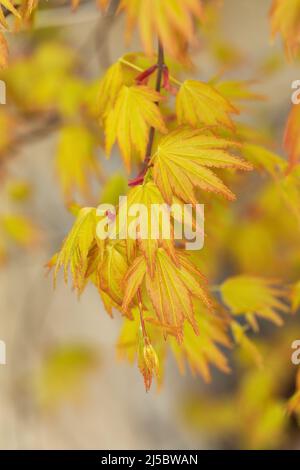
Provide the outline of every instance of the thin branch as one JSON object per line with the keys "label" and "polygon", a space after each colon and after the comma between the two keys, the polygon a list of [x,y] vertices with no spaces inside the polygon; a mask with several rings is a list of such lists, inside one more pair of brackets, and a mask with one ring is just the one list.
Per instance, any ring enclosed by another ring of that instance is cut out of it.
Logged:
{"label": "thin branch", "polygon": [[[160,93],[162,80],[163,75],[163,71],[165,66],[164,59],[164,52],[163,47],[160,40],[158,42],[158,50],[157,71],[156,85],[155,90]],[[151,127],[149,132],[149,136],[144,163],[144,164],[148,165],[149,160],[150,160],[153,143],[155,132],[155,128]],[[158,101],[156,104],[157,104],[158,107]]]}
{"label": "thin branch", "polygon": [[[128,185],[133,186],[143,183],[145,175],[148,169],[149,162],[151,158],[152,149],[155,133],[155,128],[150,126],[148,141],[146,149],[145,157],[143,163],[142,168],[137,177],[130,181]],[[163,73],[166,66],[164,59],[164,50],[162,44],[160,40],[158,40],[158,48],[157,71],[155,91],[160,92],[162,84]],[[156,102],[156,105],[159,106],[159,102]]]}

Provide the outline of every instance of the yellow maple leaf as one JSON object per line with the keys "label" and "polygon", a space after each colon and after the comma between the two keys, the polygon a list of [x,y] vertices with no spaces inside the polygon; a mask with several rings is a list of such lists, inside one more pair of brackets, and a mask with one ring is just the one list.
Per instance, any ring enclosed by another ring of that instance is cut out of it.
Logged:
{"label": "yellow maple leaf", "polygon": [[[120,234],[125,234],[128,257],[130,259],[138,246],[145,257],[147,262],[147,266],[151,275],[154,273],[156,253],[159,245],[163,246],[171,257],[175,260],[175,254],[173,242],[173,228],[170,219],[170,214],[161,193],[153,181],[149,180],[148,181],[129,190],[126,201],[120,204],[118,213],[114,222],[110,224],[110,232],[116,231],[117,235],[121,238]],[[142,206],[145,210],[141,212],[139,208],[136,212],[134,208]],[[126,213],[124,217],[123,206],[126,205]],[[159,212],[154,210],[159,207]]]}
{"label": "yellow maple leaf", "polygon": [[249,170],[252,168],[250,164],[239,158],[231,154],[228,149],[236,144],[228,140],[216,137],[203,130],[179,129],[172,132],[158,142],[157,148],[151,160],[153,167],[153,173],[154,179],[165,199],[170,205],[172,202],[173,194],[177,195],[182,200],[189,203],[197,203],[194,190],[197,186],[205,191],[210,191],[222,194],[229,199],[235,199],[234,195],[214,173],[206,167],[227,168],[233,168],[245,170]]}
{"label": "yellow maple leaf", "polygon": [[103,255],[103,261],[98,266],[97,272],[99,288],[105,292],[113,301],[117,305],[121,306],[123,299],[123,280],[128,270],[128,264],[125,245],[122,241],[112,241],[106,245]]}
{"label": "yellow maple leaf", "polygon": [[284,42],[286,53],[289,58],[293,58],[298,53],[300,44],[300,0],[273,0],[272,8],[270,13],[271,19],[272,36],[273,38],[279,33],[281,34]]}
{"label": "yellow maple leaf", "polygon": [[117,62],[110,66],[103,77],[100,82],[99,88],[97,91],[97,107],[101,118],[105,117],[110,109],[114,105],[117,98],[119,92],[124,82],[123,67],[121,62],[117,60]]}
{"label": "yellow maple leaf", "polygon": [[127,37],[130,37],[134,26],[138,24],[140,35],[147,54],[153,55],[153,41],[156,34],[162,43],[168,54],[176,58],[184,61],[186,53],[185,44],[193,40],[194,32],[194,19],[202,19],[202,6],[200,0],[170,0],[166,1],[156,0],[121,0],[120,8],[126,10],[127,20]]}
{"label": "yellow maple leaf", "polygon": [[204,125],[212,126],[217,125],[222,125],[231,128],[234,126],[230,116],[231,113],[239,113],[234,106],[211,85],[203,82],[192,80],[185,80],[180,88],[176,98],[176,111],[179,124],[189,124],[194,127],[200,127]]}
{"label": "yellow maple leaf", "polygon": [[186,319],[192,326],[195,333],[198,334],[198,326],[195,318],[192,298],[199,298],[205,304],[210,307],[210,301],[205,289],[200,281],[203,277],[200,273],[188,259],[184,254],[178,253],[179,266],[175,265],[163,248],[158,248],[156,255],[156,260],[155,271],[153,277],[146,269],[146,262],[143,257],[135,259],[134,267],[129,270],[124,280],[125,288],[123,306],[124,312],[128,310],[139,288],[146,290],[155,311],[160,324],[174,332],[178,339],[182,341],[183,325]]}
{"label": "yellow maple leaf", "polygon": [[72,276],[74,287],[80,292],[85,281],[85,276],[88,264],[88,254],[95,241],[96,231],[96,208],[87,207],[81,209],[78,214],[74,224],[70,232],[64,241],[61,249],[53,258],[49,263],[49,267],[55,266],[54,275],[55,280],[59,269],[63,267],[65,280],[67,283],[69,267]]}
{"label": "yellow maple leaf", "polygon": [[221,285],[220,290],[223,300],[233,314],[238,315],[245,314],[247,319],[252,326],[256,327],[255,319],[255,315],[272,322],[279,326],[283,325],[283,320],[277,312],[288,313],[289,309],[282,299],[286,297],[287,293],[283,289],[278,286],[278,282],[263,278],[245,275],[241,275],[226,279]]}
{"label": "yellow maple leaf", "polygon": [[161,114],[156,103],[162,99],[161,95],[152,89],[145,86],[124,86],[120,90],[114,106],[107,115],[105,122],[106,146],[106,152],[109,156],[112,147],[117,139],[121,151],[126,168],[130,172],[131,162],[134,151],[137,152],[141,160],[145,159],[145,154],[148,138],[149,127],[153,127],[163,133],[167,131]]}

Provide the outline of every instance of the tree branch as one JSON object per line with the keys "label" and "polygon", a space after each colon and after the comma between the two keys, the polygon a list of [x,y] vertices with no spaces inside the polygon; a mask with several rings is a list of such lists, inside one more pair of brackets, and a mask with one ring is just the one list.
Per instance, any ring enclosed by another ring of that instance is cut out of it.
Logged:
{"label": "tree branch", "polygon": [[[155,127],[150,127],[148,140],[145,157],[143,163],[142,168],[137,177],[130,181],[129,182],[129,186],[134,186],[143,183],[145,175],[148,169],[149,162],[151,157],[152,148],[155,134]],[[164,60],[164,50],[162,44],[160,40],[158,40],[158,47],[157,70],[156,82],[155,91],[160,92],[162,84],[163,73],[166,66]],[[156,105],[159,106],[159,102],[156,102]]]}
{"label": "tree branch", "polygon": [[[155,88],[157,92],[160,92],[161,88],[162,79],[163,75],[163,71],[165,66],[164,59],[164,52],[163,47],[160,40],[158,42],[158,50],[157,71],[156,86]],[[155,132],[155,131],[154,127],[151,127],[149,132],[149,136],[144,163],[148,164],[149,160],[150,160],[153,143]],[[158,107],[158,102],[157,105]]]}

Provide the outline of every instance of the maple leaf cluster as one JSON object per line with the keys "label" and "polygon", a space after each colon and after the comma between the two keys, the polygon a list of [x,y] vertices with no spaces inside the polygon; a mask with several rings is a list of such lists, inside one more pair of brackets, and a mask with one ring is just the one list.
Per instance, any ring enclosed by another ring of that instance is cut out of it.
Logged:
{"label": "maple leaf cluster", "polygon": [[[119,230],[121,206],[113,222],[109,219],[109,215],[99,216],[94,207],[80,209],[75,223],[58,254],[48,264],[55,267],[55,279],[60,268],[64,269],[66,281],[70,270],[74,288],[81,293],[89,281],[96,286],[109,314],[117,309],[125,319],[118,347],[121,355],[136,360],[144,378],[146,389],[150,387],[153,375],[160,383],[164,360],[168,349],[173,353],[182,371],[186,361],[193,372],[210,381],[210,363],[227,373],[231,369],[220,346],[232,347],[231,336],[243,347],[251,351],[256,362],[261,362],[255,347],[246,335],[246,330],[234,320],[234,315],[245,315],[250,326],[257,330],[256,315],[281,325],[281,318],[277,312],[287,313],[288,309],[280,298],[286,299],[286,293],[272,286],[272,281],[254,277],[242,277],[230,278],[219,287],[225,309],[210,293],[210,288],[204,275],[187,251],[174,240],[131,238],[123,240],[99,239],[96,228],[98,222],[104,218],[114,229]],[[168,50],[170,38],[164,38],[157,29],[160,47],[156,60],[133,54],[122,57],[108,69],[98,86],[96,114],[104,132],[104,149],[109,158],[116,143],[128,173],[138,166],[142,168],[137,177],[130,180],[127,196],[128,209],[139,202],[149,208],[154,204],[197,204],[205,196],[235,200],[236,196],[225,181],[227,171],[252,170],[251,151],[245,152],[249,161],[241,157],[241,135],[232,117],[240,112],[228,97],[237,85],[242,98],[252,94],[240,83],[214,85],[205,81],[189,80],[179,81],[164,61],[163,49]],[[168,17],[168,9],[162,8],[162,13],[171,23],[170,34],[179,27],[176,19]],[[192,12],[193,2],[186,2],[187,12]],[[129,18],[131,2],[122,2],[127,4]],[[142,8],[148,2],[136,2]]]}
{"label": "maple leaf cluster", "polygon": [[[282,205],[300,221],[298,107],[293,109],[286,131],[285,146],[289,155],[288,162],[263,145],[261,134],[235,120],[242,108],[239,103],[262,98],[251,91],[251,83],[233,80],[221,82],[217,77],[208,81],[186,78],[191,64],[189,53],[198,43],[196,32],[199,26],[204,29],[207,18],[206,2],[195,0],[121,0],[116,14],[125,13],[126,37],[130,39],[134,26],[138,28],[145,53],[127,53],[109,67],[102,78],[89,83],[76,73],[77,63],[69,49],[54,44],[42,45],[27,59],[19,58],[0,74],[7,84],[12,102],[23,110],[21,115],[51,117],[58,130],[58,140],[55,168],[66,205],[75,216],[75,221],[61,248],[47,264],[53,269],[55,281],[61,269],[66,281],[71,278],[74,289],[81,295],[88,284],[95,285],[109,315],[119,312],[124,321],[117,346],[118,355],[138,364],[148,391],[154,376],[162,383],[165,360],[169,350],[183,373],[187,364],[194,375],[200,375],[208,382],[211,378],[211,365],[228,374],[230,367],[225,351],[236,344],[261,368],[263,360],[260,351],[248,335],[249,330],[257,331],[259,319],[268,320],[279,326],[284,322],[282,316],[299,308],[299,284],[285,286],[272,276],[275,269],[288,276],[296,271],[295,247],[298,242],[294,221],[277,222],[275,231],[274,219],[279,220]],[[153,205],[191,204],[206,203],[205,249],[191,254],[185,248],[186,239],[179,243],[174,236],[175,216],[171,221],[171,239],[157,238],[102,239],[96,234],[99,222],[109,225],[111,230],[122,231],[122,203],[113,217],[110,213],[98,215],[97,203],[119,204],[118,196],[127,193],[128,214],[135,204],[143,204],[148,210]],[[299,0],[291,0],[292,6],[287,15],[287,0],[274,0],[272,12],[273,33],[281,32],[288,52],[296,53],[298,45],[296,32],[300,10]],[[38,0],[21,0],[16,4],[8,0],[0,0],[0,20],[5,31],[13,23],[16,30],[26,27],[33,22]],[[35,238],[35,228],[25,219],[0,217],[0,227],[6,238],[23,238],[19,243],[25,245]],[[106,179],[98,157],[99,148],[109,159],[118,148],[129,180],[119,175]],[[243,183],[253,169],[268,182],[248,202]],[[237,266],[238,274],[230,273],[215,286],[210,282],[226,272],[222,259],[224,243],[233,266]],[[8,57],[7,45],[1,32],[0,39],[1,67],[6,68]],[[285,274],[280,254],[282,240],[286,240],[285,252],[292,270]],[[92,178],[105,184],[102,193],[94,201]],[[231,205],[240,195],[246,200],[246,215],[241,217],[238,204]],[[80,0],[72,0],[70,8],[75,12],[80,10]],[[290,404],[291,409],[298,409],[299,397],[296,393]],[[10,128],[12,119],[7,113],[3,119],[3,126]],[[105,12],[110,2],[101,0],[96,3]],[[4,150],[11,145],[9,131],[7,141],[0,143]],[[73,202],[78,195],[88,202],[80,205]],[[212,271],[220,265],[218,273]]]}

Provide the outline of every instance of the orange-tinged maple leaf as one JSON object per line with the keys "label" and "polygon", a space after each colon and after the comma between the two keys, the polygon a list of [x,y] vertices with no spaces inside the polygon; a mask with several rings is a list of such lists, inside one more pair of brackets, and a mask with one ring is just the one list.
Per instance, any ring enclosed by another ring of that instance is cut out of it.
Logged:
{"label": "orange-tinged maple leaf", "polygon": [[157,148],[151,160],[153,164],[153,175],[157,185],[167,202],[171,205],[174,194],[187,203],[196,203],[197,201],[193,190],[198,187],[204,190],[219,193],[232,200],[236,197],[213,172],[207,167],[226,168],[232,168],[244,170],[249,170],[252,168],[250,164],[239,158],[231,154],[228,149],[236,144],[230,141],[213,136],[204,130],[179,129],[172,132],[158,142]]}
{"label": "orange-tinged maple leaf", "polygon": [[186,53],[185,48],[185,44],[192,41],[194,34],[194,19],[202,19],[202,6],[200,0],[170,0],[166,1],[156,0],[121,0],[120,8],[125,9],[127,17],[127,37],[130,37],[134,26],[138,24],[140,34],[146,53],[152,55],[153,53],[153,39],[157,35],[168,54],[176,58],[184,61]]}
{"label": "orange-tinged maple leaf", "polygon": [[110,66],[106,72],[100,83],[98,94],[97,107],[99,111],[101,118],[104,118],[115,103],[116,99],[121,88],[124,83],[123,71],[123,67],[120,61],[118,61]]}
{"label": "orange-tinged maple leaf", "polygon": [[60,252],[50,262],[49,266],[51,267],[55,265],[54,276],[56,280],[57,274],[61,267],[63,268],[65,281],[67,281],[69,268],[72,276],[74,287],[81,291],[85,280],[85,276],[88,263],[88,254],[95,240],[96,232],[96,208],[87,207],[80,210],[73,226],[70,232],[64,241]]}
{"label": "orange-tinged maple leaf", "polygon": [[[147,262],[147,266],[151,275],[153,274],[155,266],[155,258],[157,249],[159,244],[163,246],[171,257],[175,260],[175,255],[173,241],[173,228],[170,219],[170,213],[161,193],[153,181],[149,180],[143,184],[130,189],[127,195],[127,199],[124,203],[126,214],[124,214],[123,207],[123,203],[120,204],[118,213],[114,222],[110,224],[110,232],[116,231],[117,235],[123,238],[124,236],[119,234],[125,234],[128,255],[128,259],[132,259],[132,254],[138,246],[145,257]],[[141,206],[145,211],[139,211]],[[156,213],[155,208],[159,209]]]}
{"label": "orange-tinged maple leaf", "polygon": [[298,53],[300,44],[300,0],[273,0],[272,8],[270,13],[271,19],[272,36],[275,37],[277,33],[281,34],[284,42],[286,53],[289,58],[293,58]]}
{"label": "orange-tinged maple leaf", "polygon": [[145,288],[160,323],[171,330],[176,331],[177,339],[182,340],[182,330],[184,321],[187,320],[192,326],[195,333],[198,334],[198,327],[195,319],[192,298],[199,298],[205,304],[210,307],[210,302],[205,289],[200,281],[203,277],[185,255],[178,253],[179,262],[179,266],[175,265],[163,248],[158,248],[156,256],[156,260],[155,271],[153,276],[145,269],[146,263],[142,256],[135,261],[134,268],[130,269],[124,279],[125,287],[123,309],[127,311],[133,300],[136,293],[139,288]]}
{"label": "orange-tinged maple leaf", "polygon": [[179,124],[189,124],[194,127],[200,127],[204,125],[212,126],[217,125],[227,126],[231,129],[234,125],[229,114],[238,113],[237,109],[211,85],[200,81],[190,80],[183,81],[176,98],[176,111]]}
{"label": "orange-tinged maple leaf", "polygon": [[288,155],[289,166],[289,170],[292,170],[299,161],[300,155],[300,136],[299,132],[300,118],[300,106],[294,104],[289,115],[285,131],[284,142],[284,147]]}
{"label": "orange-tinged maple leaf", "polygon": [[125,244],[121,241],[112,241],[111,243],[107,244],[103,256],[103,260],[98,267],[98,285],[116,304],[120,306],[123,300],[123,286],[122,282],[126,273],[128,270],[128,264],[126,254]]}
{"label": "orange-tinged maple leaf", "polygon": [[108,114],[105,121],[106,147],[106,152],[109,156],[112,147],[117,139],[128,172],[130,171],[131,161],[134,151],[136,151],[141,159],[144,160],[148,136],[149,128],[153,127],[163,133],[167,132],[162,116],[156,104],[162,99],[161,95],[152,89],[145,86],[127,86],[123,85],[119,93],[115,104]]}

